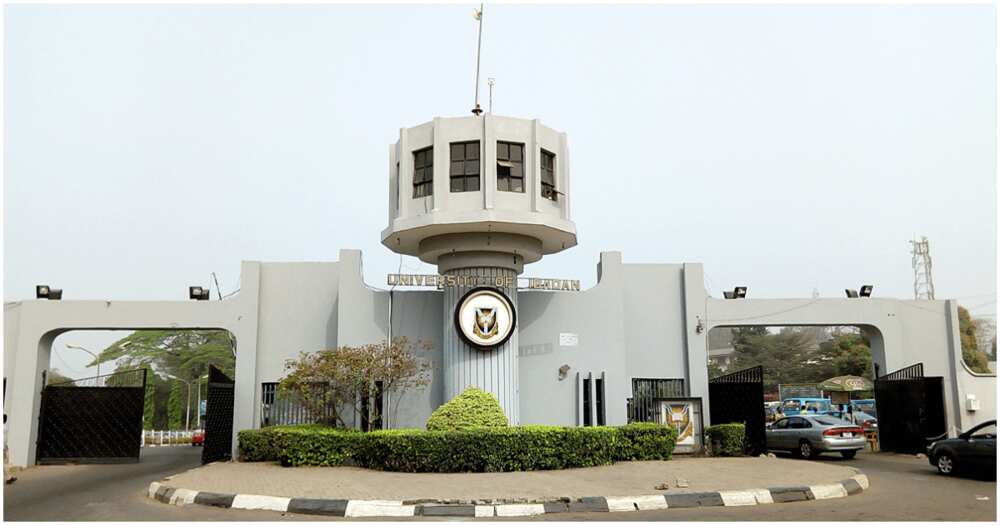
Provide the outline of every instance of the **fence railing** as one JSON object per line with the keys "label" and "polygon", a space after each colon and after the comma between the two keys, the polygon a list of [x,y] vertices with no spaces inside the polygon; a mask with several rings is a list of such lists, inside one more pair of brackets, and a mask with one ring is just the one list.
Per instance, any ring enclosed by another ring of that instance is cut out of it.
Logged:
{"label": "fence railing", "polygon": [[195,431],[145,430],[142,432],[141,443],[142,447],[159,446],[191,445]]}

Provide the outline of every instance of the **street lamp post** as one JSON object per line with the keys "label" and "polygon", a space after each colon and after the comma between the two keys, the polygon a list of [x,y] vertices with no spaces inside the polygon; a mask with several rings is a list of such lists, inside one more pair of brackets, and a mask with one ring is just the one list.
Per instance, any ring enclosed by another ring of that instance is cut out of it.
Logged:
{"label": "street lamp post", "polygon": [[97,355],[89,350],[81,346],[72,344],[65,344],[66,348],[78,349],[83,351],[89,354],[94,357],[97,362],[97,375],[100,376],[100,361]]}
{"label": "street lamp post", "polygon": [[[174,376],[168,374],[164,374],[169,377],[183,382],[186,384],[187,388],[186,416],[185,421],[185,430],[190,430],[190,400],[192,381],[196,381],[200,384],[200,380],[208,376],[206,375],[198,378],[194,380],[187,380]],[[199,395],[200,397],[200,390]]]}

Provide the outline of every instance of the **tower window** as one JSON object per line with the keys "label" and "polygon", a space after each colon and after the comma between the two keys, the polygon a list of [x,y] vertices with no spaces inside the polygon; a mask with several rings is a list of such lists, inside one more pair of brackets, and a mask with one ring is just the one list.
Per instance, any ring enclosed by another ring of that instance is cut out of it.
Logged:
{"label": "tower window", "polygon": [[541,149],[541,193],[542,197],[555,201],[558,195],[555,184],[555,154]]}
{"label": "tower window", "polygon": [[480,191],[480,141],[467,141],[469,142],[450,143],[450,192],[457,192]]}
{"label": "tower window", "polygon": [[499,191],[524,192],[524,185],[523,154],[524,148],[523,144],[504,142],[497,142],[497,183]]}
{"label": "tower window", "polygon": [[413,183],[413,198],[429,196],[433,194],[433,147],[429,147],[413,152],[414,160]]}

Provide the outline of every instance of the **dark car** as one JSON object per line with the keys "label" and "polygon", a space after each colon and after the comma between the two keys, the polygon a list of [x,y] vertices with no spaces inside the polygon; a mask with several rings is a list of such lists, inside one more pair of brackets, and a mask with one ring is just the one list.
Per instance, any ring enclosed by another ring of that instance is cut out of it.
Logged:
{"label": "dark car", "polygon": [[930,464],[936,466],[940,473],[950,475],[961,470],[967,471],[976,470],[996,472],[996,420],[991,420],[983,423],[960,435],[956,438],[946,439],[936,441],[927,448],[927,454]]}

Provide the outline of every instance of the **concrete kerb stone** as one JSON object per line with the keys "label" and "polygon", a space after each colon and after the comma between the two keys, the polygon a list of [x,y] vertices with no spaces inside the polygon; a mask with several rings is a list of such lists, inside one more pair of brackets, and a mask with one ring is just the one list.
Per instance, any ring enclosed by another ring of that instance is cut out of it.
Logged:
{"label": "concrete kerb stone", "polygon": [[857,473],[850,478],[831,484],[698,492],[681,492],[625,496],[597,496],[577,498],[549,498],[544,501],[534,501],[523,498],[464,500],[423,499],[417,500],[364,500],[297,498],[242,494],[223,494],[171,487],[162,482],[152,482],[148,488],[148,497],[172,505],[200,504],[226,508],[248,509],[346,517],[406,517],[419,516],[442,517],[521,517],[552,513],[579,512],[620,512],[718,506],[747,506],[838,498],[859,494],[870,487],[867,475],[856,469]]}

